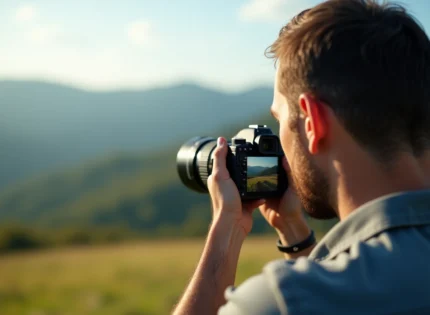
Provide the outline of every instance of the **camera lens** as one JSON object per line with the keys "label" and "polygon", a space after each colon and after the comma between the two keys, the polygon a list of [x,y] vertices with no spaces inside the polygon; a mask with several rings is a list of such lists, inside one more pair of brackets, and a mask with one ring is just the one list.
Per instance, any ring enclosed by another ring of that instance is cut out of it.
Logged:
{"label": "camera lens", "polygon": [[211,162],[212,158],[211,155],[216,146],[216,139],[208,137],[195,137],[183,144],[179,150],[177,156],[177,170],[182,182],[189,188],[198,192],[207,192],[207,178],[211,173],[212,167]]}

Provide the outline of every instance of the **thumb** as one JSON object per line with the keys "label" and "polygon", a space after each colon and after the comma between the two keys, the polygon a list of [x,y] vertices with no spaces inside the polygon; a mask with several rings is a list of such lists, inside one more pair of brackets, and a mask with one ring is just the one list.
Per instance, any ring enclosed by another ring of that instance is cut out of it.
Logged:
{"label": "thumb", "polygon": [[212,174],[215,180],[224,180],[229,178],[230,176],[226,166],[226,159],[228,150],[227,146],[227,142],[224,138],[220,137],[219,137],[217,141],[217,147],[214,152],[213,157],[213,165]]}

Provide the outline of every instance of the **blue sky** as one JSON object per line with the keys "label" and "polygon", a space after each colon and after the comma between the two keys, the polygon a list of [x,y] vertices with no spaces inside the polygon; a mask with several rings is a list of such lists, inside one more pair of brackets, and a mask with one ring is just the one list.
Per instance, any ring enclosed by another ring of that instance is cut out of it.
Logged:
{"label": "blue sky", "polygon": [[248,161],[247,163],[248,167],[258,166],[267,167],[272,167],[277,165],[278,163],[278,157],[248,157]]}
{"label": "blue sky", "polygon": [[[65,83],[93,90],[103,90],[160,86],[185,81],[194,81],[206,86],[231,91],[242,90],[261,85],[272,85],[274,72],[272,61],[266,59],[263,54],[266,47],[274,41],[282,25],[298,12],[321,1],[313,0],[184,0],[104,0],[42,0],[36,1],[0,0],[0,79],[37,79]],[[424,26],[428,33],[430,29],[430,0],[403,0],[405,4]]]}

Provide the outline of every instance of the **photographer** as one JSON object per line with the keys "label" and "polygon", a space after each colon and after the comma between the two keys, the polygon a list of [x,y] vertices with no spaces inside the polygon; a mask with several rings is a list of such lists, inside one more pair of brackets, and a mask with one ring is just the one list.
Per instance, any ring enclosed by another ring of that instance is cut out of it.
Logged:
{"label": "photographer", "polygon": [[[225,139],[219,138],[215,152],[213,170],[207,182],[213,206],[213,219],[202,256],[192,279],[175,310],[175,314],[326,314],[430,314],[430,41],[422,28],[401,6],[368,0],[329,0],[301,13],[282,29],[278,38],[267,51],[278,61],[271,114],[279,121],[279,137],[285,156],[283,165],[288,175],[289,188],[281,199],[243,202],[226,166],[228,147]],[[279,248],[288,258],[269,263],[260,274],[233,288],[241,245],[252,227],[252,212],[256,206],[279,235]],[[317,245],[301,211],[302,207],[310,216],[321,219],[337,217],[341,220]]]}

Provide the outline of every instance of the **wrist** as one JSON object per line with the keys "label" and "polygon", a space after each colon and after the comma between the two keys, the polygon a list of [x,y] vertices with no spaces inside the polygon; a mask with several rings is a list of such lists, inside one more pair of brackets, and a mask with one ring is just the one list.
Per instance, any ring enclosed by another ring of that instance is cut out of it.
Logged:
{"label": "wrist", "polygon": [[239,249],[243,243],[247,235],[247,233],[230,218],[223,216],[219,216],[214,219],[209,229],[208,238],[220,249],[226,251]]}
{"label": "wrist", "polygon": [[311,229],[305,220],[304,216],[293,220],[289,220],[281,227],[276,229],[278,235],[281,242],[284,246],[291,246],[301,242],[307,238],[311,234]]}
{"label": "wrist", "polygon": [[315,232],[311,231],[310,235],[304,240],[301,242],[291,246],[286,246],[282,244],[280,240],[278,240],[277,246],[279,250],[280,251],[287,254],[291,255],[300,253],[307,249],[308,249],[314,246],[316,242],[315,238],[314,233]]}

